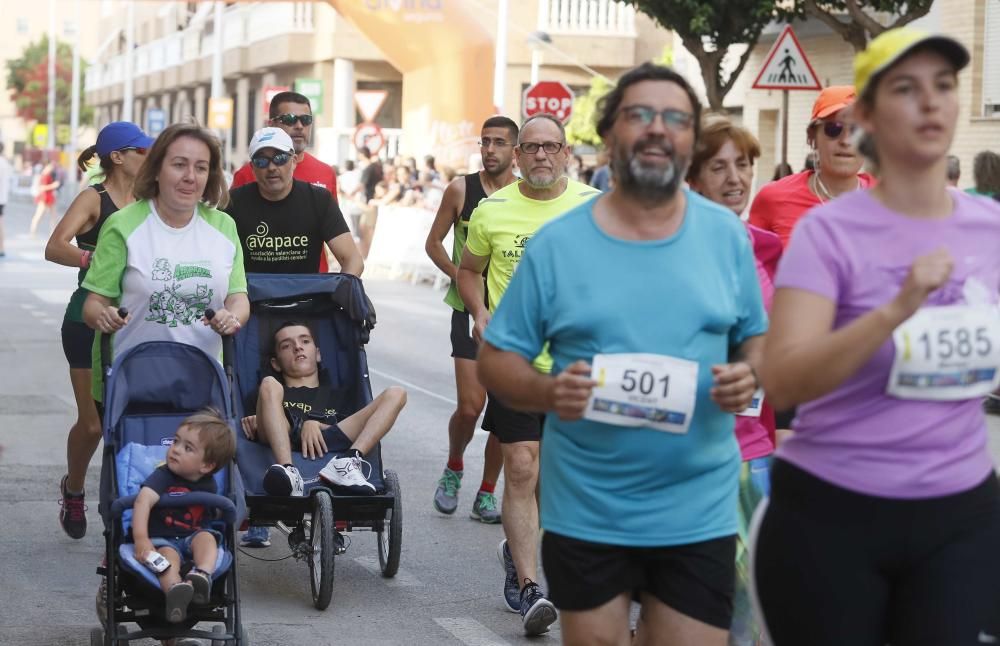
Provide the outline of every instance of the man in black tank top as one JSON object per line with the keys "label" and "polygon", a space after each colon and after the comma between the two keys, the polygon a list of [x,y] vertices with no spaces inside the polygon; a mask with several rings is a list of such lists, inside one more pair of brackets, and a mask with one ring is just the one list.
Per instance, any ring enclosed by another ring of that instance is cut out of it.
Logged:
{"label": "man in black tank top", "polygon": [[[457,267],[462,255],[471,215],[481,200],[515,180],[512,170],[514,146],[517,142],[518,126],[513,120],[501,115],[485,120],[481,132],[481,150],[483,170],[455,179],[446,189],[425,245],[426,252],[435,265],[451,278],[451,285],[444,300],[452,308],[451,331],[452,353],[455,369],[458,405],[448,423],[449,445],[448,462],[434,494],[434,506],[441,513],[452,514],[457,507],[459,490],[464,470],[463,458],[465,449],[473,437],[477,420],[485,405],[486,393],[477,378],[475,361],[477,346],[472,337],[472,320],[458,293],[456,279]],[[502,466],[502,453],[496,437],[491,434],[486,443],[483,479],[473,504],[471,518],[487,523],[499,523],[501,518],[493,491]],[[454,241],[450,256],[442,243],[450,230],[454,230]]]}

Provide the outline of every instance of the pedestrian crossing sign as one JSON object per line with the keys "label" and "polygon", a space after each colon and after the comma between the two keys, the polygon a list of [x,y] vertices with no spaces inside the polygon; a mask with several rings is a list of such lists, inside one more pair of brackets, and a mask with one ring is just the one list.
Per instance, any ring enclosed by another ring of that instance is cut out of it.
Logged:
{"label": "pedestrian crossing sign", "polygon": [[753,89],[799,90],[821,90],[822,86],[819,81],[790,25],[784,28],[769,52],[762,68],[752,86]]}

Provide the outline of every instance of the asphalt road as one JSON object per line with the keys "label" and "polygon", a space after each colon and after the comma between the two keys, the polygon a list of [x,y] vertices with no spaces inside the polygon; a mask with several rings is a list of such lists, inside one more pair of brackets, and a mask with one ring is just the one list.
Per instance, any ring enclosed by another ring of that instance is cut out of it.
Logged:
{"label": "asphalt road", "polygon": [[[502,574],[496,558],[496,544],[502,537],[500,526],[485,526],[467,517],[481,470],[485,434],[478,432],[466,456],[467,485],[457,514],[447,518],[434,511],[430,500],[446,458],[446,424],[453,407],[454,388],[448,338],[449,310],[441,301],[443,294],[424,285],[368,280],[367,289],[380,314],[368,351],[374,390],[401,384],[409,390],[409,403],[383,447],[384,463],[401,474],[405,515],[402,563],[398,576],[390,581],[379,576],[374,534],[355,532],[347,554],[337,558],[333,604],[324,612],[311,606],[307,567],[295,561],[265,562],[239,556],[242,605],[252,644],[467,645],[559,644],[558,628],[532,641],[522,637],[519,618],[503,610],[501,594]],[[95,571],[103,549],[96,500],[99,466],[95,460],[88,475],[90,531],[82,541],[69,540],[58,527],[58,483],[64,472],[65,437],[76,411],[58,335],[66,301],[75,284],[75,271],[43,261],[44,238],[33,240],[26,235],[31,205],[14,202],[2,218],[7,229],[7,255],[0,263],[0,476],[0,645],[89,645],[89,629],[98,624],[94,614]],[[252,555],[275,560],[289,554],[279,534],[272,547]],[[1000,421],[990,418],[994,454],[1000,459]]]}

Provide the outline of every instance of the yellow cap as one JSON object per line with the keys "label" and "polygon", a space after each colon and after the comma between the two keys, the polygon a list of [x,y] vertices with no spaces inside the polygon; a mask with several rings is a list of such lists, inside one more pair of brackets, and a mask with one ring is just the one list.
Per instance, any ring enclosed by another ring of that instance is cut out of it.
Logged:
{"label": "yellow cap", "polygon": [[870,42],[865,50],[856,55],[854,62],[854,86],[858,96],[863,95],[873,79],[918,47],[927,47],[933,49],[951,61],[958,72],[969,63],[970,56],[967,50],[960,42],[947,36],[931,34],[911,27],[902,27],[885,31]]}

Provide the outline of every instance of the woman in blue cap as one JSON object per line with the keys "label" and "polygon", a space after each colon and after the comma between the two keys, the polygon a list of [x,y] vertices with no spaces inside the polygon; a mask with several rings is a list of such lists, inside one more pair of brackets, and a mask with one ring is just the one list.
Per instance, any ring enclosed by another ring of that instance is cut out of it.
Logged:
{"label": "woman in blue cap", "polygon": [[91,350],[95,333],[83,322],[82,309],[87,293],[80,285],[83,281],[102,226],[110,215],[134,201],[132,192],[133,182],[154,140],[131,122],[112,122],[99,132],[96,144],[83,151],[78,159],[79,170],[86,172],[88,163],[96,153],[103,177],[101,182],[86,188],[76,197],[50,237],[45,250],[45,259],[62,265],[79,268],[78,288],[72,295],[64,317],[62,328],[63,349],[70,367],[70,375],[78,410],[77,420],[70,429],[67,444],[68,473],[60,483],[61,497],[60,523],[66,534],[75,539],[81,539],[86,533],[86,519],[84,503],[84,484],[87,468],[101,438],[101,424],[91,393]]}

